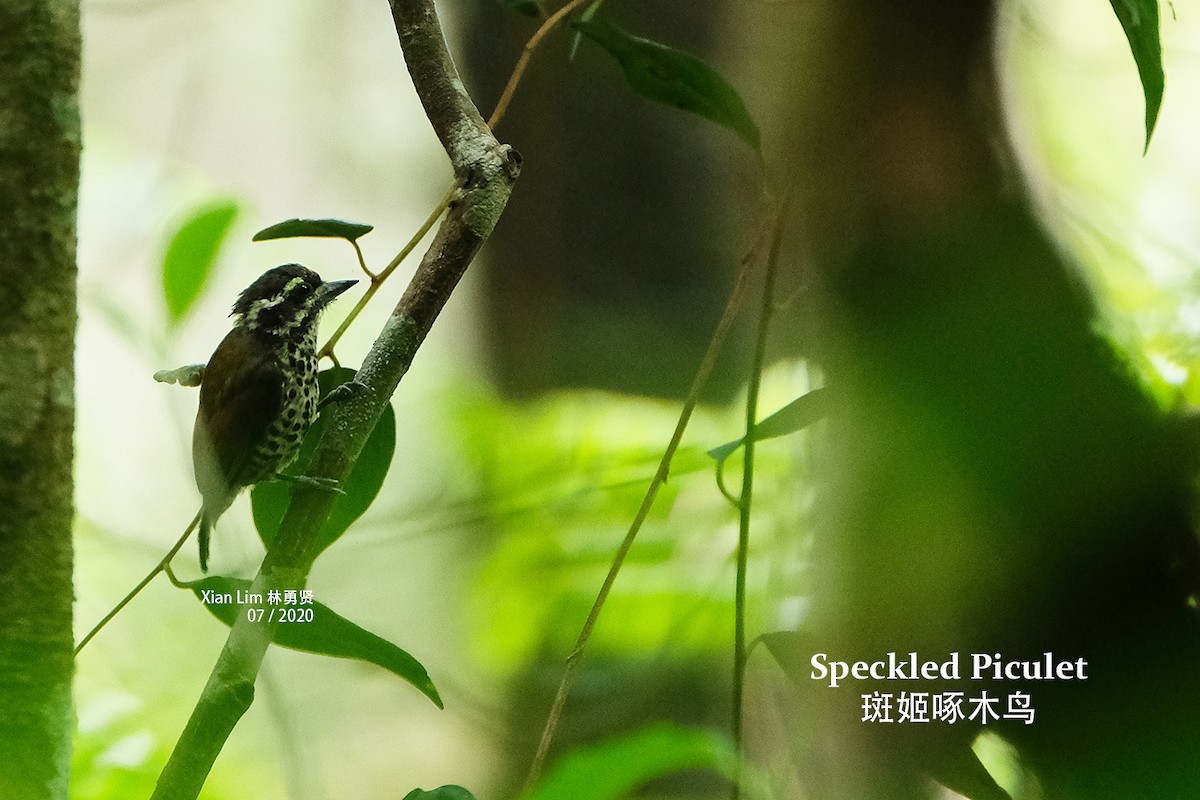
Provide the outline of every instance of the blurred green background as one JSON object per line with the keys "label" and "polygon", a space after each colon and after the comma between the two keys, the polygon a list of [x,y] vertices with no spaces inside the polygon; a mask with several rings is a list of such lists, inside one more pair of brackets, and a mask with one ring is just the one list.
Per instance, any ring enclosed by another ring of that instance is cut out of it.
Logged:
{"label": "blurred green background", "polygon": [[[564,660],[672,430],[679,406],[764,210],[754,159],[728,131],[632,95],[607,55],[558,31],[540,51],[499,135],[525,155],[525,169],[499,228],[439,321],[393,401],[400,429],[393,467],[377,503],[317,565],[310,582],[318,600],[412,652],[429,670],[447,706],[440,712],[395,677],[369,666],[272,649],[253,705],[219,758],[204,798],[401,798],[411,787],[459,783],[488,798],[518,791]],[[1051,313],[1078,302],[1071,321],[1101,332],[1157,413],[1200,400],[1197,207],[1200,5],[1191,0],[1162,7],[1168,93],[1153,144],[1143,158],[1142,99],[1136,71],[1111,8],[1098,0],[1003,1],[979,33],[942,3],[917,4],[945,24],[950,65],[918,59],[902,36],[873,63],[853,25],[889,31],[886,3],[609,2],[605,9],[629,31],[699,54],[736,85],[762,129],[768,176],[796,196],[760,409],[763,417],[823,381],[806,357],[843,364],[854,392],[914,381],[913,402],[949,372],[964,397],[982,386],[960,362],[923,359],[955,314],[896,321],[889,309],[923,302],[891,245],[958,202],[957,178],[987,160],[989,191],[1027,192],[1057,251],[1031,243],[1020,285],[1045,285]],[[188,446],[196,392],[152,382],[153,371],[205,360],[224,332],[233,296],[270,265],[299,260],[329,279],[356,277],[356,260],[342,241],[249,242],[252,232],[288,217],[343,217],[377,226],[361,243],[371,266],[385,265],[443,195],[452,177],[409,84],[385,3],[168,3],[104,0],[85,5],[84,158],[80,235],[77,624],[82,633],[156,562],[196,509]],[[708,449],[741,435],[750,325],[746,317],[736,331],[597,630],[555,752],[664,719],[718,731],[728,726],[737,513],[718,492]],[[1006,429],[949,433],[908,419],[891,453],[792,436],[759,446],[750,581],[750,636],[807,622],[815,583],[811,534],[876,491],[882,527],[895,522],[888,494],[937,507],[911,510],[912,541],[935,548],[917,526],[977,525],[968,491],[954,451],[973,435],[1001,442]],[[146,796],[201,688],[226,631],[187,594],[158,581],[81,655],[73,795],[81,800]],[[489,109],[536,22],[478,0],[442,5],[468,88]],[[170,325],[158,278],[167,241],[199,206],[227,198],[239,209],[215,271],[192,314]],[[775,772],[777,796],[793,796],[795,710],[782,704],[778,666],[755,651],[747,705],[750,751]],[[220,521],[213,567],[223,574],[252,575],[261,553],[244,498]],[[986,270],[1004,271],[999,244],[995,265],[955,262],[927,281],[971,298],[969,313],[985,315],[1030,295],[980,295]],[[402,290],[403,268],[337,348],[342,364],[356,365]],[[720,779],[695,775],[649,788],[646,795],[723,796]],[[1065,363],[1022,348],[1014,332],[1014,376],[1033,382]],[[1006,215],[956,206],[968,231],[991,229],[1007,244]],[[864,488],[839,460],[870,453],[886,485]],[[902,87],[884,107],[829,87],[886,85]],[[883,440],[891,411],[866,403],[852,419]],[[972,96],[923,96],[943,72],[960,77]],[[894,272],[857,274],[849,267],[864,251]],[[992,92],[977,62],[993,50],[1000,85]],[[1031,397],[1021,385],[968,405]],[[868,543],[858,580],[878,580]],[[909,353],[891,325],[919,333]],[[346,302],[326,315],[327,334],[350,307]],[[920,602],[962,610],[933,591]],[[867,614],[898,600],[881,592]],[[179,570],[198,575],[189,548]],[[978,119],[957,118],[981,97]]]}

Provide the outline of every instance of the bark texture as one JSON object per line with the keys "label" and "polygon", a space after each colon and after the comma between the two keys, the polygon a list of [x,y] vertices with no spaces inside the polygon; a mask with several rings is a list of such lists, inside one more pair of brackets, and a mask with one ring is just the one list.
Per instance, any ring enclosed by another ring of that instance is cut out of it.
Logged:
{"label": "bark texture", "polygon": [[79,8],[72,0],[5,0],[0,3],[0,798],[66,798],[73,716],[70,691],[72,675],[72,478],[74,406],[73,358],[76,323],[76,215],[80,144],[77,93],[80,51]]}

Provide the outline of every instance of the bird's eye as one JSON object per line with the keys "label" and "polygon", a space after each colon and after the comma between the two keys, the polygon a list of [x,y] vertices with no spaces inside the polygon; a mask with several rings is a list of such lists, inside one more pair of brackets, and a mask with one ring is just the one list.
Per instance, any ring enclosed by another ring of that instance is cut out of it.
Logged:
{"label": "bird's eye", "polygon": [[302,278],[297,277],[292,279],[284,288],[283,296],[289,298],[293,298],[298,301],[302,301],[308,298],[312,294],[313,290],[309,283]]}

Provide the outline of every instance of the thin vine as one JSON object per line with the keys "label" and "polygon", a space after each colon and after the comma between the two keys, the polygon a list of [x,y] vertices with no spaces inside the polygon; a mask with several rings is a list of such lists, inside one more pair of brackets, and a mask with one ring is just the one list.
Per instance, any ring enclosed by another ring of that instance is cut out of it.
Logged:
{"label": "thin vine", "polygon": [[732,732],[735,750],[738,756],[735,779],[732,783],[731,795],[733,800],[738,800],[740,793],[740,772],[742,763],[744,687],[747,658],[746,635],[746,592],[754,470],[755,442],[755,431],[762,373],[765,361],[766,346],[774,300],[774,292],[786,206],[781,206],[778,212],[766,265],[762,298],[752,362],[749,375],[745,414],[745,435],[743,447],[743,466],[741,492],[736,504],[739,512],[739,531],[736,561],[734,659],[732,694]]}

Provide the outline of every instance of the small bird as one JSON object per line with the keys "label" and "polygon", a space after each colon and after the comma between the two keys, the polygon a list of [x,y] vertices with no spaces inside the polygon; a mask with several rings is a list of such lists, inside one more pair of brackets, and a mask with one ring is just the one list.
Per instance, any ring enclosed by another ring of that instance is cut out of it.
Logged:
{"label": "small bird", "polygon": [[235,324],[216,349],[203,371],[198,410],[193,433],[193,459],[196,483],[203,499],[199,528],[199,561],[206,572],[213,524],[245,487],[274,478],[295,459],[305,433],[317,416],[319,394],[316,339],[318,318],[324,307],[358,281],[350,280],[324,282],[316,272],[298,264],[288,264],[269,269],[240,294],[231,311]]}

